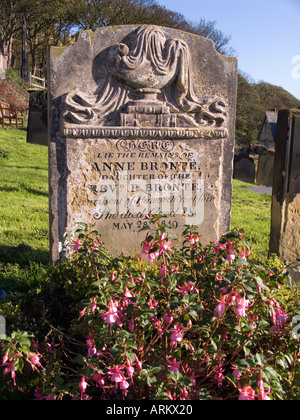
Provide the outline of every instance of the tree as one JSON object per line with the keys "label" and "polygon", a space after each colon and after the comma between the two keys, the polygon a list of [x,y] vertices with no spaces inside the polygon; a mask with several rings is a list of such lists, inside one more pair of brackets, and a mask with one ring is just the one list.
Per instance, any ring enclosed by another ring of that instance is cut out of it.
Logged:
{"label": "tree", "polygon": [[181,24],[186,29],[188,25],[184,20],[183,16],[158,5],[154,0],[71,0],[69,3],[69,18],[79,30],[94,30],[99,27],[112,25],[131,24],[152,24],[177,27]]}
{"label": "tree", "polygon": [[67,35],[68,31],[72,25],[68,23],[67,12],[67,5],[69,0],[53,0],[50,2],[47,0],[1,0],[0,7],[0,52],[7,58],[9,67],[19,66],[22,49],[22,29],[25,21],[27,34],[27,46],[33,74],[38,63],[41,62],[45,67],[48,46],[65,42],[69,39]]}
{"label": "tree", "polygon": [[154,0],[51,0],[1,0],[0,7],[0,52],[7,57],[9,66],[19,66],[22,46],[22,31],[23,23],[26,22],[27,34],[27,45],[30,62],[33,74],[38,64],[45,68],[48,45],[54,45],[67,44],[71,42],[70,30],[96,30],[96,28],[111,25],[134,24],[134,25],[153,24],[170,27],[198,34],[212,39],[215,43],[217,50],[224,53],[229,42],[230,38],[224,35],[221,31],[217,30],[215,22],[207,22],[203,19],[197,24],[191,24],[180,14],[169,10],[161,6]]}
{"label": "tree", "polygon": [[215,44],[215,49],[222,54],[234,55],[234,50],[228,47],[231,37],[224,34],[223,32],[216,28],[216,21],[206,21],[205,19],[201,19],[197,24],[190,23],[192,32],[193,32],[206,38],[211,39]]}
{"label": "tree", "polygon": [[30,0],[1,0],[0,7],[0,50],[1,54],[5,56],[10,66],[12,59],[13,46],[12,48],[13,40],[14,36],[22,29],[24,18],[26,16],[27,8]]}

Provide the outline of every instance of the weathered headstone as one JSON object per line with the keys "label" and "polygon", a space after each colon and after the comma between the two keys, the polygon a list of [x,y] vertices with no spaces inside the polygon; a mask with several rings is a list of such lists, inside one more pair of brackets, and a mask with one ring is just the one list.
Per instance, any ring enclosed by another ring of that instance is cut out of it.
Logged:
{"label": "weathered headstone", "polygon": [[258,165],[256,177],[256,183],[259,185],[263,185],[269,187],[273,186],[274,168],[275,152],[270,150],[265,149],[259,153],[258,161]]}
{"label": "weathered headstone", "polygon": [[50,118],[50,204],[51,254],[54,261],[61,257],[65,228],[75,231],[78,222],[95,223],[107,248],[113,253],[138,251],[145,234],[137,232],[147,223],[145,214],[168,214],[167,222],[176,227],[180,237],[185,224],[198,225],[204,243],[216,239],[230,227],[237,74],[237,63],[235,58],[222,56],[215,50],[213,42],[202,37],[168,28],[152,26],[99,28],[95,33],[87,31],[81,32],[75,44],[68,48],[52,48],[50,52],[48,85]]}
{"label": "weathered headstone", "polygon": [[41,145],[48,146],[48,122],[47,99],[47,90],[42,90],[40,91],[35,91],[30,94],[29,103],[29,114],[28,119],[27,138],[27,142],[33,144],[37,144]]}
{"label": "weathered headstone", "polygon": [[255,165],[254,160],[244,149],[241,153],[234,156],[234,169],[233,178],[236,179],[249,183],[254,183],[255,181]]}
{"label": "weathered headstone", "polygon": [[[275,168],[273,188],[272,207],[272,217],[270,243],[270,252],[275,253],[284,261],[290,264],[295,263],[300,257],[300,110],[279,110],[278,120],[275,159]],[[297,263],[291,271],[293,279],[300,281],[300,273],[296,270]]]}

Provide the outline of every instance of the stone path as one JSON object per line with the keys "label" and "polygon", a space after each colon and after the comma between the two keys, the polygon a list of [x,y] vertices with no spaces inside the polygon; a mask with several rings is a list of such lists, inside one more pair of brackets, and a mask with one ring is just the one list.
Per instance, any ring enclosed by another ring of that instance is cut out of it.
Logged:
{"label": "stone path", "polygon": [[250,191],[259,193],[260,194],[272,194],[272,187],[252,187],[248,188],[245,188],[245,189]]}

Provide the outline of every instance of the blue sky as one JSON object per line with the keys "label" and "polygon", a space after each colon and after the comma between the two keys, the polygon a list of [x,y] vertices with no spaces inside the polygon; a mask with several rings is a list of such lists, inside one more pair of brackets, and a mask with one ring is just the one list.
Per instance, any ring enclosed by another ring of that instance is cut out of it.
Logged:
{"label": "blue sky", "polygon": [[170,10],[179,12],[189,21],[196,22],[203,18],[208,21],[216,21],[216,28],[220,30],[226,35],[231,36],[230,46],[236,51],[240,70],[248,74],[255,82],[264,81],[284,88],[300,100],[300,0],[215,0],[211,1],[203,0],[156,0],[160,4]]}

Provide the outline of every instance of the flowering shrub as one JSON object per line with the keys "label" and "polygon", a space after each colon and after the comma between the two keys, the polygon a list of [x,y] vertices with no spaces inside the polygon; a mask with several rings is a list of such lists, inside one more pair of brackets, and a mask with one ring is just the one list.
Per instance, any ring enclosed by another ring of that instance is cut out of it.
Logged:
{"label": "flowering shrub", "polygon": [[4,377],[14,386],[18,387],[18,377],[34,373],[35,379],[30,392],[34,399],[150,399],[191,400],[196,399],[239,400],[299,399],[300,372],[298,359],[300,355],[299,340],[292,336],[293,317],[300,313],[297,288],[284,284],[290,279],[283,265],[279,268],[255,264],[250,261],[251,252],[243,231],[236,229],[221,237],[218,242],[205,247],[201,246],[201,236],[192,226],[188,226],[183,234],[183,246],[176,248],[169,232],[170,227],[162,216],[153,216],[145,227],[146,237],[139,257],[112,257],[105,250],[98,233],[86,224],[78,230],[72,253],[69,258],[51,269],[51,296],[60,296],[65,305],[63,316],[52,312],[46,339],[32,339],[28,333],[16,332],[2,345],[3,358],[2,363]]}

